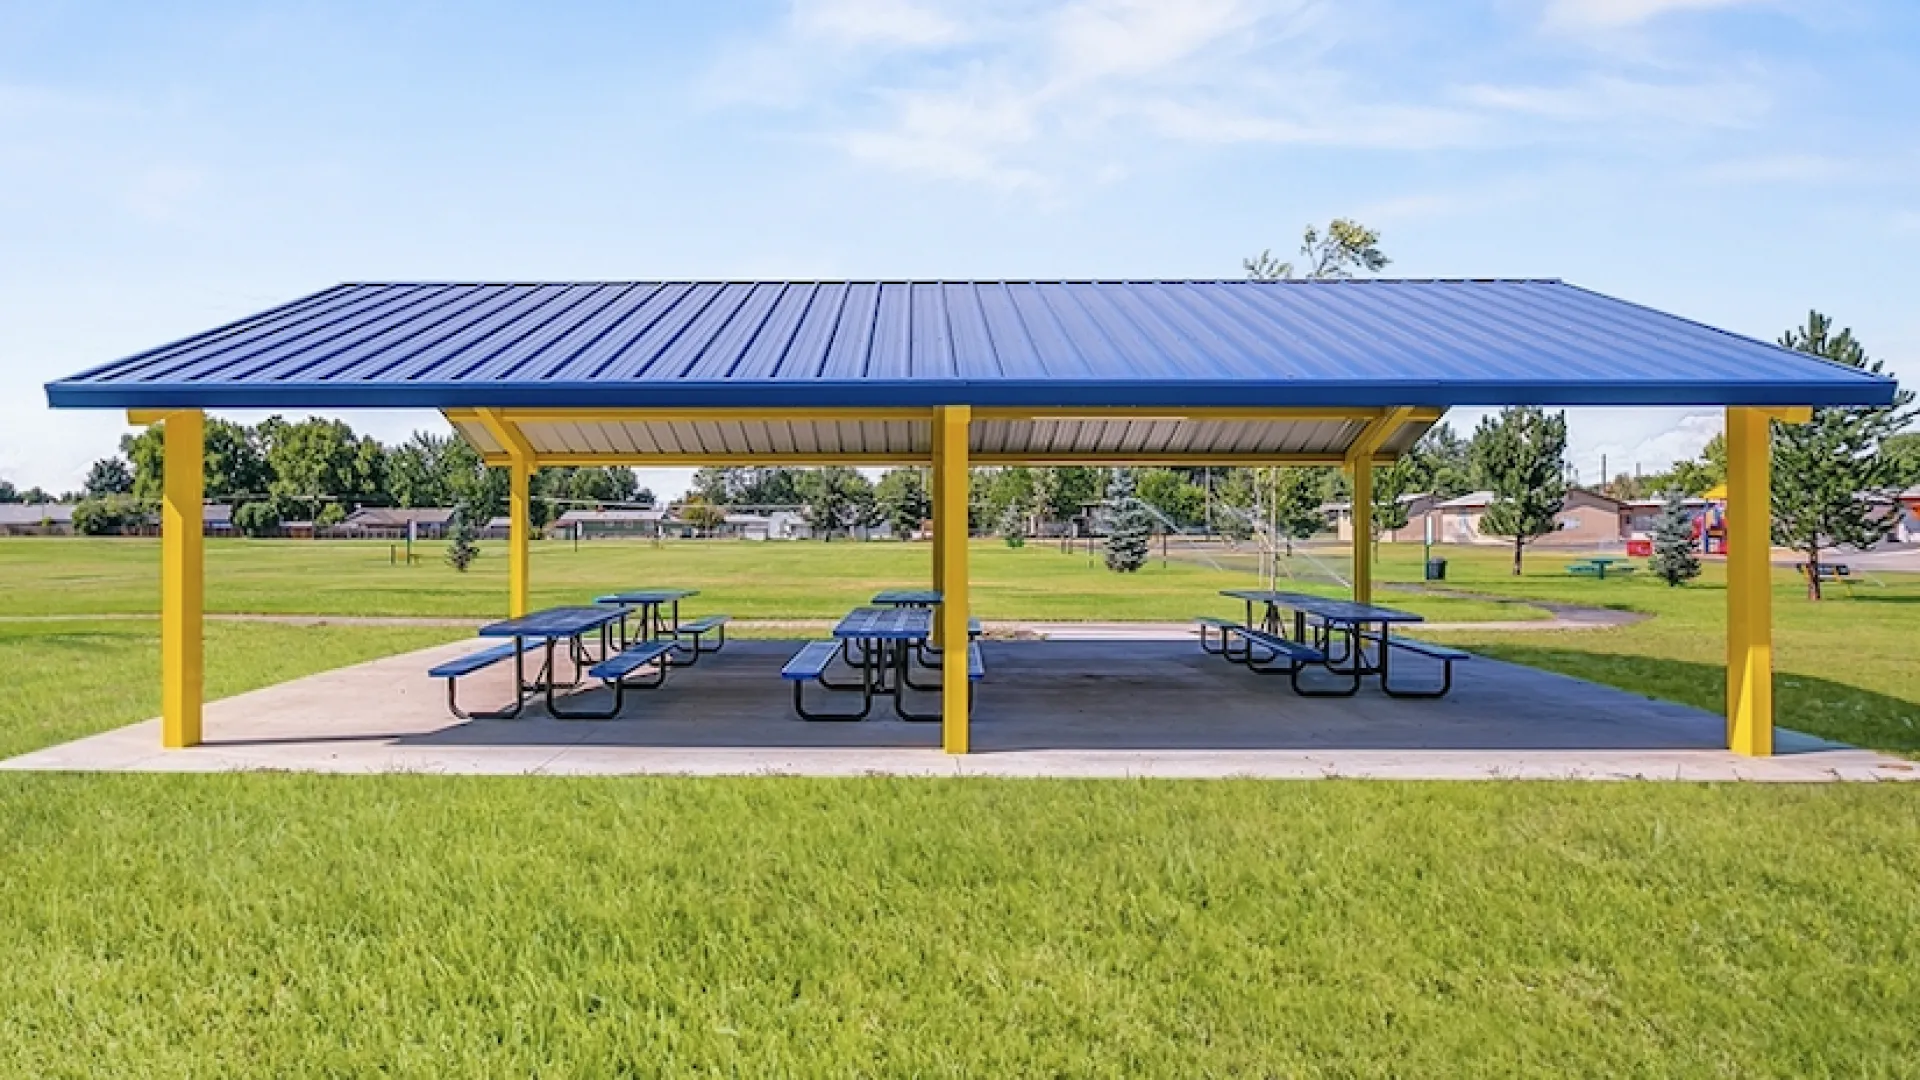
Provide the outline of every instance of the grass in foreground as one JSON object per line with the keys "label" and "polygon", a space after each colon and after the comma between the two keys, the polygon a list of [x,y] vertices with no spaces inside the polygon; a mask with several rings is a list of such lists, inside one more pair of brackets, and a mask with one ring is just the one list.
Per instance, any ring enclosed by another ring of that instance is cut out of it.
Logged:
{"label": "grass in foreground", "polygon": [[1893,787],[1319,783],[325,777],[257,776],[0,776],[0,1071],[12,1075],[701,1075],[1187,1076],[1892,1075],[1912,1068],[1920,1003],[1920,801]]}

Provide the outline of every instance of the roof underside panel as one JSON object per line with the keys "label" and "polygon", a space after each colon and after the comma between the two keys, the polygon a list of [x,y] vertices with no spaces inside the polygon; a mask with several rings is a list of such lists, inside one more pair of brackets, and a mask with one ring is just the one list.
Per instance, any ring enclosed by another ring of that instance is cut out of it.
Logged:
{"label": "roof underside panel", "polygon": [[[509,420],[540,458],[577,462],[592,460],[636,463],[649,459],[696,459],[702,461],[846,460],[876,462],[931,459],[932,432],[930,419],[865,420],[847,417],[809,421],[782,418],[669,420],[552,419],[515,420]],[[1340,460],[1368,427],[1368,418],[1255,420],[1195,418],[1167,415],[1120,418],[982,419],[970,425],[970,452],[983,462],[1230,461]],[[507,453],[485,424],[469,414],[449,414],[457,429],[489,458]],[[1392,458],[1411,446],[1433,423],[1429,418],[1404,421],[1382,445],[1378,454]]]}
{"label": "roof underside panel", "polygon": [[1142,281],[1124,282],[625,282],[525,284],[355,284],[336,287],[209,332],[48,385],[50,401],[59,407],[800,407],[916,407],[945,404],[1042,408],[1672,404],[1785,406],[1890,403],[1893,382],[1554,281],[1375,281],[1351,282]]}

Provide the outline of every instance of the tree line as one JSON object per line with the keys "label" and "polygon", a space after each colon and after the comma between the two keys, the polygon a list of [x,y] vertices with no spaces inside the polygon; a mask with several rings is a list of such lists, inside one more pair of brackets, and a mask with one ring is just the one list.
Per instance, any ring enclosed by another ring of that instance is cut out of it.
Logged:
{"label": "tree line", "polygon": [[[318,418],[294,422],[275,415],[252,426],[210,417],[205,425],[204,480],[207,501],[232,504],[234,527],[247,535],[270,535],[286,521],[307,521],[321,527],[337,524],[358,507],[454,507],[469,521],[483,523],[506,512],[509,487],[507,470],[486,467],[478,452],[457,435],[418,432],[399,445],[387,446],[340,421]],[[165,447],[162,430],[150,428],[122,437],[119,454],[98,460],[89,469],[83,490],[73,494],[75,531],[97,535],[148,522],[163,496]],[[543,468],[533,477],[533,522],[542,526],[572,505],[652,505],[653,498],[629,467]],[[0,495],[12,489],[0,481]]]}

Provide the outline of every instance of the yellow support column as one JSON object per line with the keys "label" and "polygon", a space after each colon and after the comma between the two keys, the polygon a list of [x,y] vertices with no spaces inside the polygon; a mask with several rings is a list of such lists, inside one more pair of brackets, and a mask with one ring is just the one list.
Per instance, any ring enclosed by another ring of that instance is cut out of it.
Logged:
{"label": "yellow support column", "polygon": [[1771,599],[1770,420],[1761,409],[1728,408],[1726,418],[1728,461],[1727,536],[1728,623],[1727,628],[1727,730],[1730,750],[1745,756],[1767,756],[1772,753],[1773,723]]}
{"label": "yellow support column", "polygon": [[[932,538],[932,570],[931,587],[936,590],[942,589],[944,579],[945,553],[944,530],[938,526],[943,513],[945,484],[939,422],[936,418],[932,434],[932,462],[931,501],[934,511],[935,526]],[[934,645],[942,648],[945,639],[941,624],[937,619],[934,629]]]}
{"label": "yellow support column", "polygon": [[935,537],[940,548],[939,587],[944,599],[937,612],[937,628],[944,643],[942,654],[942,713],[943,747],[948,754],[964,754],[969,751],[968,562],[968,467],[970,406],[948,406],[937,409],[934,430],[936,452],[935,485],[939,494],[935,509]]}
{"label": "yellow support column", "polygon": [[511,480],[510,484],[509,617],[518,618],[529,612],[530,541],[531,537],[530,486],[532,468],[530,460],[516,456],[510,466]]}
{"label": "yellow support column", "polygon": [[1351,567],[1353,600],[1359,603],[1371,603],[1373,579],[1371,541],[1372,537],[1373,465],[1369,458],[1350,461],[1351,479],[1351,517],[1353,524],[1353,541]]}
{"label": "yellow support column", "polygon": [[204,676],[203,606],[204,602],[204,523],[203,510],[204,414],[197,410],[168,412],[163,425],[164,483],[162,518],[162,739],[165,748],[185,748],[201,743]]}

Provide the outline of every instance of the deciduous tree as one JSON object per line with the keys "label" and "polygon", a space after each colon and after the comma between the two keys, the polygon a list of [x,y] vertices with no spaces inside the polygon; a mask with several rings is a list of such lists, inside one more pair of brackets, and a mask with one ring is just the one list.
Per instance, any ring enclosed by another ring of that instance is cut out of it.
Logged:
{"label": "deciduous tree", "polygon": [[1566,493],[1566,425],[1564,413],[1549,415],[1536,407],[1516,407],[1482,420],[1473,437],[1470,451],[1476,473],[1492,492],[1492,500],[1480,521],[1483,532],[1513,538],[1512,574],[1521,574],[1524,546],[1558,528],[1557,516],[1563,507]]}
{"label": "deciduous tree", "polygon": [[[1305,266],[1302,276],[1307,279],[1344,279],[1352,277],[1357,270],[1375,274],[1391,262],[1379,247],[1380,233],[1350,219],[1335,218],[1323,232],[1311,225],[1305,227],[1299,253]],[[1243,260],[1243,267],[1250,279],[1268,281],[1291,279],[1295,277],[1295,263],[1276,259],[1269,249],[1250,259]]]}

